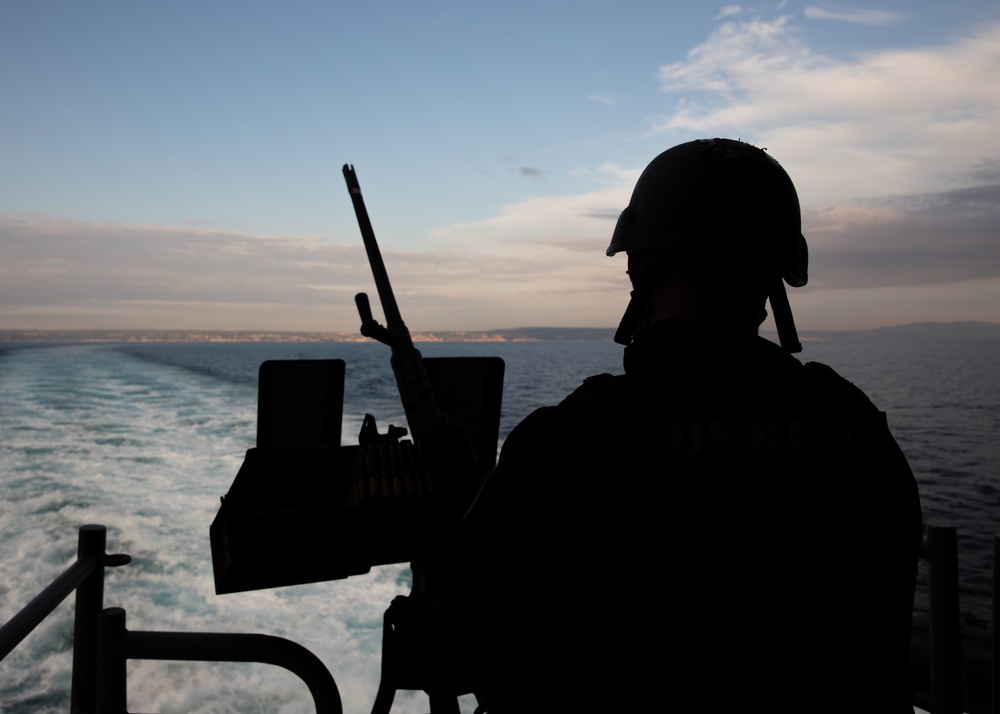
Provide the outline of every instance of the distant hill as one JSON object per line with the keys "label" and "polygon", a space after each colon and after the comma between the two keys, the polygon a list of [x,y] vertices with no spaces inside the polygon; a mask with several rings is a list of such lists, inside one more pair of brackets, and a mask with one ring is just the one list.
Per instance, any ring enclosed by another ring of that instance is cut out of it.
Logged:
{"label": "distant hill", "polygon": [[905,342],[914,341],[1000,341],[1000,323],[972,321],[960,322],[923,322],[864,330],[824,331],[805,332],[805,338],[816,338],[842,342],[851,341]]}
{"label": "distant hill", "polygon": [[484,334],[500,337],[506,341],[612,341],[616,330],[612,328],[570,328],[548,327],[526,327],[512,329],[488,331]]}
{"label": "distant hill", "polygon": [[[356,332],[211,331],[207,330],[0,330],[0,343],[173,342],[368,342]],[[800,331],[801,340],[898,342],[907,341],[1000,341],[1000,323],[967,321],[943,323],[925,322],[864,330]],[[478,331],[449,331],[412,333],[414,342],[495,342],[564,341],[611,342],[615,328],[524,327]]]}

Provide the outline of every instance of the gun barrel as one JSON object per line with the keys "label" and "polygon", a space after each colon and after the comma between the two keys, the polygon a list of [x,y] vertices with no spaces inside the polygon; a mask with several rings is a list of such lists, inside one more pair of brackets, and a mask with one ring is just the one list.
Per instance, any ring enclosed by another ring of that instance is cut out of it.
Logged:
{"label": "gun barrel", "polygon": [[361,292],[355,299],[362,321],[362,333],[390,346],[392,351],[391,363],[410,431],[416,441],[421,441],[433,435],[446,421],[437,406],[420,352],[415,347],[400,314],[365,205],[353,165],[344,164],[343,172],[356,214],[386,320],[384,329],[372,316],[367,296]]}
{"label": "gun barrel", "polygon": [[401,347],[413,345],[408,330],[402,320],[367,210],[366,209],[356,173],[352,165],[344,164],[343,172],[354,208],[384,314],[388,330],[395,335]]}

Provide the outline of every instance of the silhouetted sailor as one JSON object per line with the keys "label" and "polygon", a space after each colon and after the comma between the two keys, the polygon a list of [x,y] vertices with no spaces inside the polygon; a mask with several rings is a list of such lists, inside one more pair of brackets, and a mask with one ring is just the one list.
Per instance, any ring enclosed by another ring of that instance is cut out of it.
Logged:
{"label": "silhouetted sailor", "polygon": [[[681,144],[656,157],[643,172],[615,229],[607,254],[626,252],[633,293],[616,339],[626,344],[623,376],[593,376],[559,405],[535,411],[508,436],[498,463],[466,517],[458,547],[443,569],[439,604],[447,625],[455,668],[481,692],[488,692],[490,712],[621,711],[836,711],[909,712],[908,647],[921,514],[915,481],[880,412],[861,391],[822,364],[802,364],[787,352],[800,350],[782,282],[801,287],[807,281],[807,254],[795,189],[785,171],[764,151],[736,140],[714,139]],[[769,299],[784,348],[756,336]]]}

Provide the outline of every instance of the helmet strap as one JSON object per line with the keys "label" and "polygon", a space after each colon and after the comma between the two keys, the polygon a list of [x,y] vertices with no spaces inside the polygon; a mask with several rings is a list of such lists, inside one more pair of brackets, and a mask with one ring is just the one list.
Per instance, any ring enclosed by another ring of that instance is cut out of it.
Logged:
{"label": "helmet strap", "polygon": [[782,278],[777,277],[772,284],[768,294],[770,304],[781,346],[789,353],[797,353],[802,351],[802,346],[799,340]]}
{"label": "helmet strap", "polygon": [[647,328],[648,310],[652,293],[657,284],[666,272],[665,263],[657,253],[650,253],[645,255],[647,262],[638,284],[630,294],[630,300],[614,337],[614,343],[628,346],[636,336]]}
{"label": "helmet strap", "polygon": [[641,324],[647,301],[639,297],[637,289],[630,292],[630,300],[614,337],[614,342],[625,346],[629,345]]}

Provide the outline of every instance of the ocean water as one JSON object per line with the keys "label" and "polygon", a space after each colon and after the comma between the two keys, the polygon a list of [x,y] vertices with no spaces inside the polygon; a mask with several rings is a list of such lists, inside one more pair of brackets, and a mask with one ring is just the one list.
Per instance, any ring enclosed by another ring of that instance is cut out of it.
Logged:
{"label": "ocean water", "polygon": [[[178,344],[0,345],[0,482],[4,499],[0,514],[0,621],[5,622],[74,560],[78,526],[89,522],[108,525],[108,551],[132,554],[132,564],[107,573],[105,603],[126,608],[130,629],[257,632],[290,638],[316,653],[335,677],[348,713],[369,712],[378,682],[382,613],[394,596],[410,590],[406,565],[384,566],[348,580],[215,596],[207,529],[255,438],[257,366],[265,359],[340,358],[346,361],[344,444],[354,443],[364,412],[372,412],[381,426],[404,423],[384,346],[360,343]],[[1000,504],[1000,343],[951,342],[894,344],[807,343],[804,358],[828,363],[863,389],[889,416],[890,424],[920,482],[926,522],[959,526],[963,583],[989,589],[990,550]],[[312,712],[307,687],[286,671],[261,665],[141,662],[129,664],[129,709],[140,712]],[[535,407],[558,402],[588,374],[620,371],[621,350],[617,345],[592,343],[438,344],[419,345],[425,356],[496,355],[507,361],[501,439]],[[67,601],[0,665],[0,709],[4,712],[67,712],[73,608]],[[427,712],[424,695],[399,693],[393,712]],[[970,597],[966,606],[986,613],[983,603]]]}

